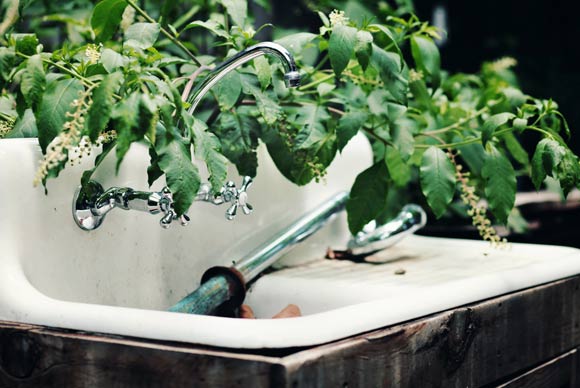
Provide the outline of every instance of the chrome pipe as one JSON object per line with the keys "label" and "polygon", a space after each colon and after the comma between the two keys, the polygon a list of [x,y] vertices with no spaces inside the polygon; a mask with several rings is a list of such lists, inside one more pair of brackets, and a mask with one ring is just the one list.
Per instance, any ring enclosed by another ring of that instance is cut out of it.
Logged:
{"label": "chrome pipe", "polygon": [[271,42],[262,42],[248,48],[238,53],[213,69],[209,75],[200,83],[196,87],[187,99],[187,102],[191,104],[188,110],[188,114],[193,114],[204,96],[224,77],[230,72],[249,61],[257,57],[268,54],[277,57],[284,67],[285,72],[284,79],[287,87],[297,87],[300,83],[300,75],[293,57],[289,51],[279,44]]}
{"label": "chrome pipe", "polygon": [[342,192],[333,196],[315,209],[305,215],[273,237],[267,242],[257,248],[240,261],[235,264],[233,268],[242,275],[247,284],[254,279],[262,272],[278,260],[283,255],[299,243],[320,229],[330,221],[336,214],[344,209],[349,196],[349,192]]}

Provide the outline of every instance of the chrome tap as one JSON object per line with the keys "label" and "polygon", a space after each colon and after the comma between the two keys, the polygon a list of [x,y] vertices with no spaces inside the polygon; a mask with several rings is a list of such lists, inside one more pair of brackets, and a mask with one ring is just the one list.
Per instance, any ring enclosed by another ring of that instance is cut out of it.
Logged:
{"label": "chrome tap", "polygon": [[284,67],[285,72],[284,79],[287,87],[297,87],[300,83],[300,75],[294,60],[290,52],[281,45],[271,42],[262,42],[248,48],[238,53],[213,69],[209,75],[195,88],[187,99],[187,102],[191,104],[187,112],[193,114],[201,100],[210,89],[226,75],[230,72],[251,60],[262,55],[269,54],[278,58]]}
{"label": "chrome tap", "polygon": [[[137,191],[127,187],[112,187],[106,190],[97,182],[89,181],[86,185],[78,188],[73,199],[73,217],[78,226],[85,230],[94,230],[100,226],[104,218],[112,209],[119,208],[125,210],[136,210],[153,214],[163,214],[159,224],[164,228],[168,228],[176,219],[185,227],[191,219],[185,214],[178,216],[174,208],[174,201],[171,191],[166,187],[156,192]],[[252,183],[252,179],[246,175],[239,189],[232,181],[227,181],[217,193],[212,193],[211,186],[207,183],[202,183],[193,201],[207,202],[216,205],[228,203],[233,203],[226,211],[227,220],[233,220],[236,216],[238,207],[242,208],[244,214],[250,214],[254,208],[247,202],[247,190]]]}

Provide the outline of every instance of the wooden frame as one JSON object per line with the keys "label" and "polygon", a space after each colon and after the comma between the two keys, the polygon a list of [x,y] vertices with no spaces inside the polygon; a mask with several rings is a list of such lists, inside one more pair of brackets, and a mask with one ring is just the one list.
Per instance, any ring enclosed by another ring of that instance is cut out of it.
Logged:
{"label": "wooden frame", "polygon": [[254,351],[224,349],[103,335],[0,321],[0,387],[231,387],[476,387],[487,386],[522,387],[577,386],[580,382],[576,377],[580,364],[576,348],[580,347],[580,275],[443,312],[419,319],[316,347]]}

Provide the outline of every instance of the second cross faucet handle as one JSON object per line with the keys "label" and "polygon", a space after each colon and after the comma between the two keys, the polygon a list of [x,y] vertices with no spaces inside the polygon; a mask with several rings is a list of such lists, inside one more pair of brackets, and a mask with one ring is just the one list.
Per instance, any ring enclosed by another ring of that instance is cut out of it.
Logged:
{"label": "second cross faucet handle", "polygon": [[164,228],[169,228],[174,220],[179,219],[182,226],[186,226],[190,220],[189,216],[185,214],[178,216],[174,209],[173,204],[173,199],[172,194],[168,187],[164,187],[161,192],[154,192],[150,197],[150,201],[156,202],[160,212],[164,214],[160,221],[160,225]]}
{"label": "second cross faucet handle", "polygon": [[226,218],[229,220],[233,220],[236,216],[238,207],[241,207],[244,214],[248,215],[253,211],[253,207],[247,202],[248,195],[247,190],[253,182],[252,178],[248,176],[245,176],[239,189],[236,189],[234,183],[230,181],[225,184],[224,188],[227,193],[227,198],[231,199],[225,201],[234,203],[227,209],[226,214]]}

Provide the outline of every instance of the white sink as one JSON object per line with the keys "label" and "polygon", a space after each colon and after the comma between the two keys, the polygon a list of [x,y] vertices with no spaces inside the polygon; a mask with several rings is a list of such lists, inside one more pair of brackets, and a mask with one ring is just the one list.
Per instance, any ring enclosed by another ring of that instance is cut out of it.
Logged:
{"label": "white sink", "polygon": [[[349,237],[344,216],[339,217],[284,259],[287,268],[262,277],[248,294],[247,301],[259,316],[268,318],[289,303],[298,304],[306,315],[300,318],[247,320],[169,313],[166,309],[197,287],[202,274],[207,268],[217,265],[229,265],[300,215],[339,191],[348,189],[355,176],[372,162],[366,139],[358,136],[331,167],[325,184],[312,184],[300,189],[286,181],[275,169],[271,160],[262,151],[257,180],[250,190],[250,202],[256,210],[249,216],[239,215],[232,223],[224,218],[225,208],[196,202],[189,211],[192,221],[186,228],[175,224],[168,230],[161,229],[155,216],[132,211],[112,210],[98,230],[86,233],[77,227],[71,216],[72,197],[82,172],[90,163],[67,169],[59,179],[49,181],[47,197],[42,188],[32,188],[32,181],[40,155],[35,139],[0,140],[0,319],[89,331],[238,348],[276,348],[313,345],[338,339],[456,306],[575,274],[580,272],[580,251],[570,248],[512,244],[510,250],[493,250],[485,242],[427,238],[414,236],[377,256],[386,264],[358,264],[321,259],[328,246],[342,247]],[[147,191],[145,168],[148,158],[145,147],[133,146],[117,177],[112,174],[114,161],[110,159],[95,177],[104,187],[125,186]],[[407,270],[403,276],[393,274],[399,267]],[[231,178],[238,183],[241,179],[232,173]]]}

